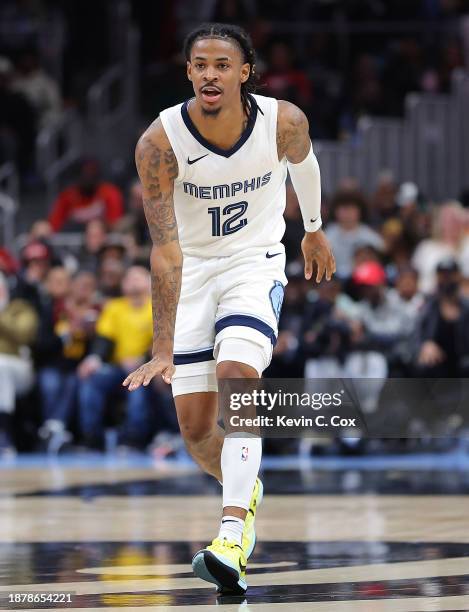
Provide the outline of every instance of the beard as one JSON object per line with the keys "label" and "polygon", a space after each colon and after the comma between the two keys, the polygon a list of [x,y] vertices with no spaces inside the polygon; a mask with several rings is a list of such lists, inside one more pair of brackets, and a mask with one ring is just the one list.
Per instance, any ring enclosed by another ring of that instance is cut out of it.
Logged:
{"label": "beard", "polygon": [[201,108],[202,114],[204,117],[208,117],[215,118],[217,117],[221,110],[221,108],[213,109],[206,109],[202,106]]}

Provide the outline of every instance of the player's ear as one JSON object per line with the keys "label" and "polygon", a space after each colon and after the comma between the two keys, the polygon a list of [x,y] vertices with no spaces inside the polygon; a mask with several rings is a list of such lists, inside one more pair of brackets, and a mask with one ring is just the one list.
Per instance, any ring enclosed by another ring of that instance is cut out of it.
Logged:
{"label": "player's ear", "polygon": [[192,81],[191,70],[191,64],[188,60],[186,63],[187,76],[190,81]]}
{"label": "player's ear", "polygon": [[241,68],[241,80],[243,83],[247,81],[249,78],[251,70],[250,64],[248,63],[244,64],[243,64]]}

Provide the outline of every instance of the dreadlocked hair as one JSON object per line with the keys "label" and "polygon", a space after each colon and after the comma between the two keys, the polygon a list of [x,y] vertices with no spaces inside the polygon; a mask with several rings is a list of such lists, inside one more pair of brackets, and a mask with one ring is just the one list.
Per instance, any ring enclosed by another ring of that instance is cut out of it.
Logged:
{"label": "dreadlocked hair", "polygon": [[249,114],[250,106],[249,94],[256,91],[258,78],[255,69],[255,63],[256,59],[255,52],[250,36],[245,30],[238,26],[234,25],[219,23],[204,23],[189,33],[185,39],[184,44],[184,54],[187,61],[190,61],[190,56],[193,45],[196,41],[209,38],[228,39],[235,42],[242,54],[243,58],[243,63],[248,63],[250,67],[250,71],[248,79],[241,86],[241,101],[246,114]]}

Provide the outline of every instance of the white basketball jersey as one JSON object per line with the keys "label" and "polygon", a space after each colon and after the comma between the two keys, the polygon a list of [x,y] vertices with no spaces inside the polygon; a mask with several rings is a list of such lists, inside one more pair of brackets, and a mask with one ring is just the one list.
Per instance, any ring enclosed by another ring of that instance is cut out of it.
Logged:
{"label": "white basketball jersey", "polygon": [[251,111],[246,128],[238,142],[229,150],[223,150],[208,142],[198,131],[187,112],[188,102],[161,111],[160,117],[164,128],[178,162],[179,173],[174,185],[174,203],[181,247],[184,254],[201,257],[228,256],[249,247],[272,247],[280,242],[286,229],[283,215],[285,207],[285,181],[287,172],[285,159],[279,162],[276,141],[278,100],[258,95],[250,95]]}

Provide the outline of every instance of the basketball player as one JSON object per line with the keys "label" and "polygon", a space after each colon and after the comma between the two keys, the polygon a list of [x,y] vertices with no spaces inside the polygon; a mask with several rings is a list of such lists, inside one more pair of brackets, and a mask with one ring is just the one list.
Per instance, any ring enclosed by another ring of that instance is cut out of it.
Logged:
{"label": "basketball player", "polygon": [[285,252],[281,240],[284,233],[285,182],[288,168],[302,211],[306,231],[301,245],[305,262],[305,278],[310,279],[317,264],[316,282],[331,278],[336,264],[321,227],[319,167],[311,146],[307,120],[303,112],[291,103],[253,94],[255,55],[248,35],[236,26],[206,23],[190,33],[185,42],[188,75],[196,97],[164,111],[139,139],[135,160],[144,191],[144,207],[153,243],[151,256],[154,329],[153,359],[128,375],[123,384],[131,391],[160,374],[172,386],[179,424],[187,448],[201,468],[219,480],[223,487],[223,513],[219,533],[212,543],[193,557],[194,574],[225,591],[246,592],[245,569],[255,544],[254,518],[262,497],[262,483],[257,477],[261,460],[261,439],[253,437],[225,437],[218,424],[217,380],[225,378],[259,378],[270,363],[285,286]]}

